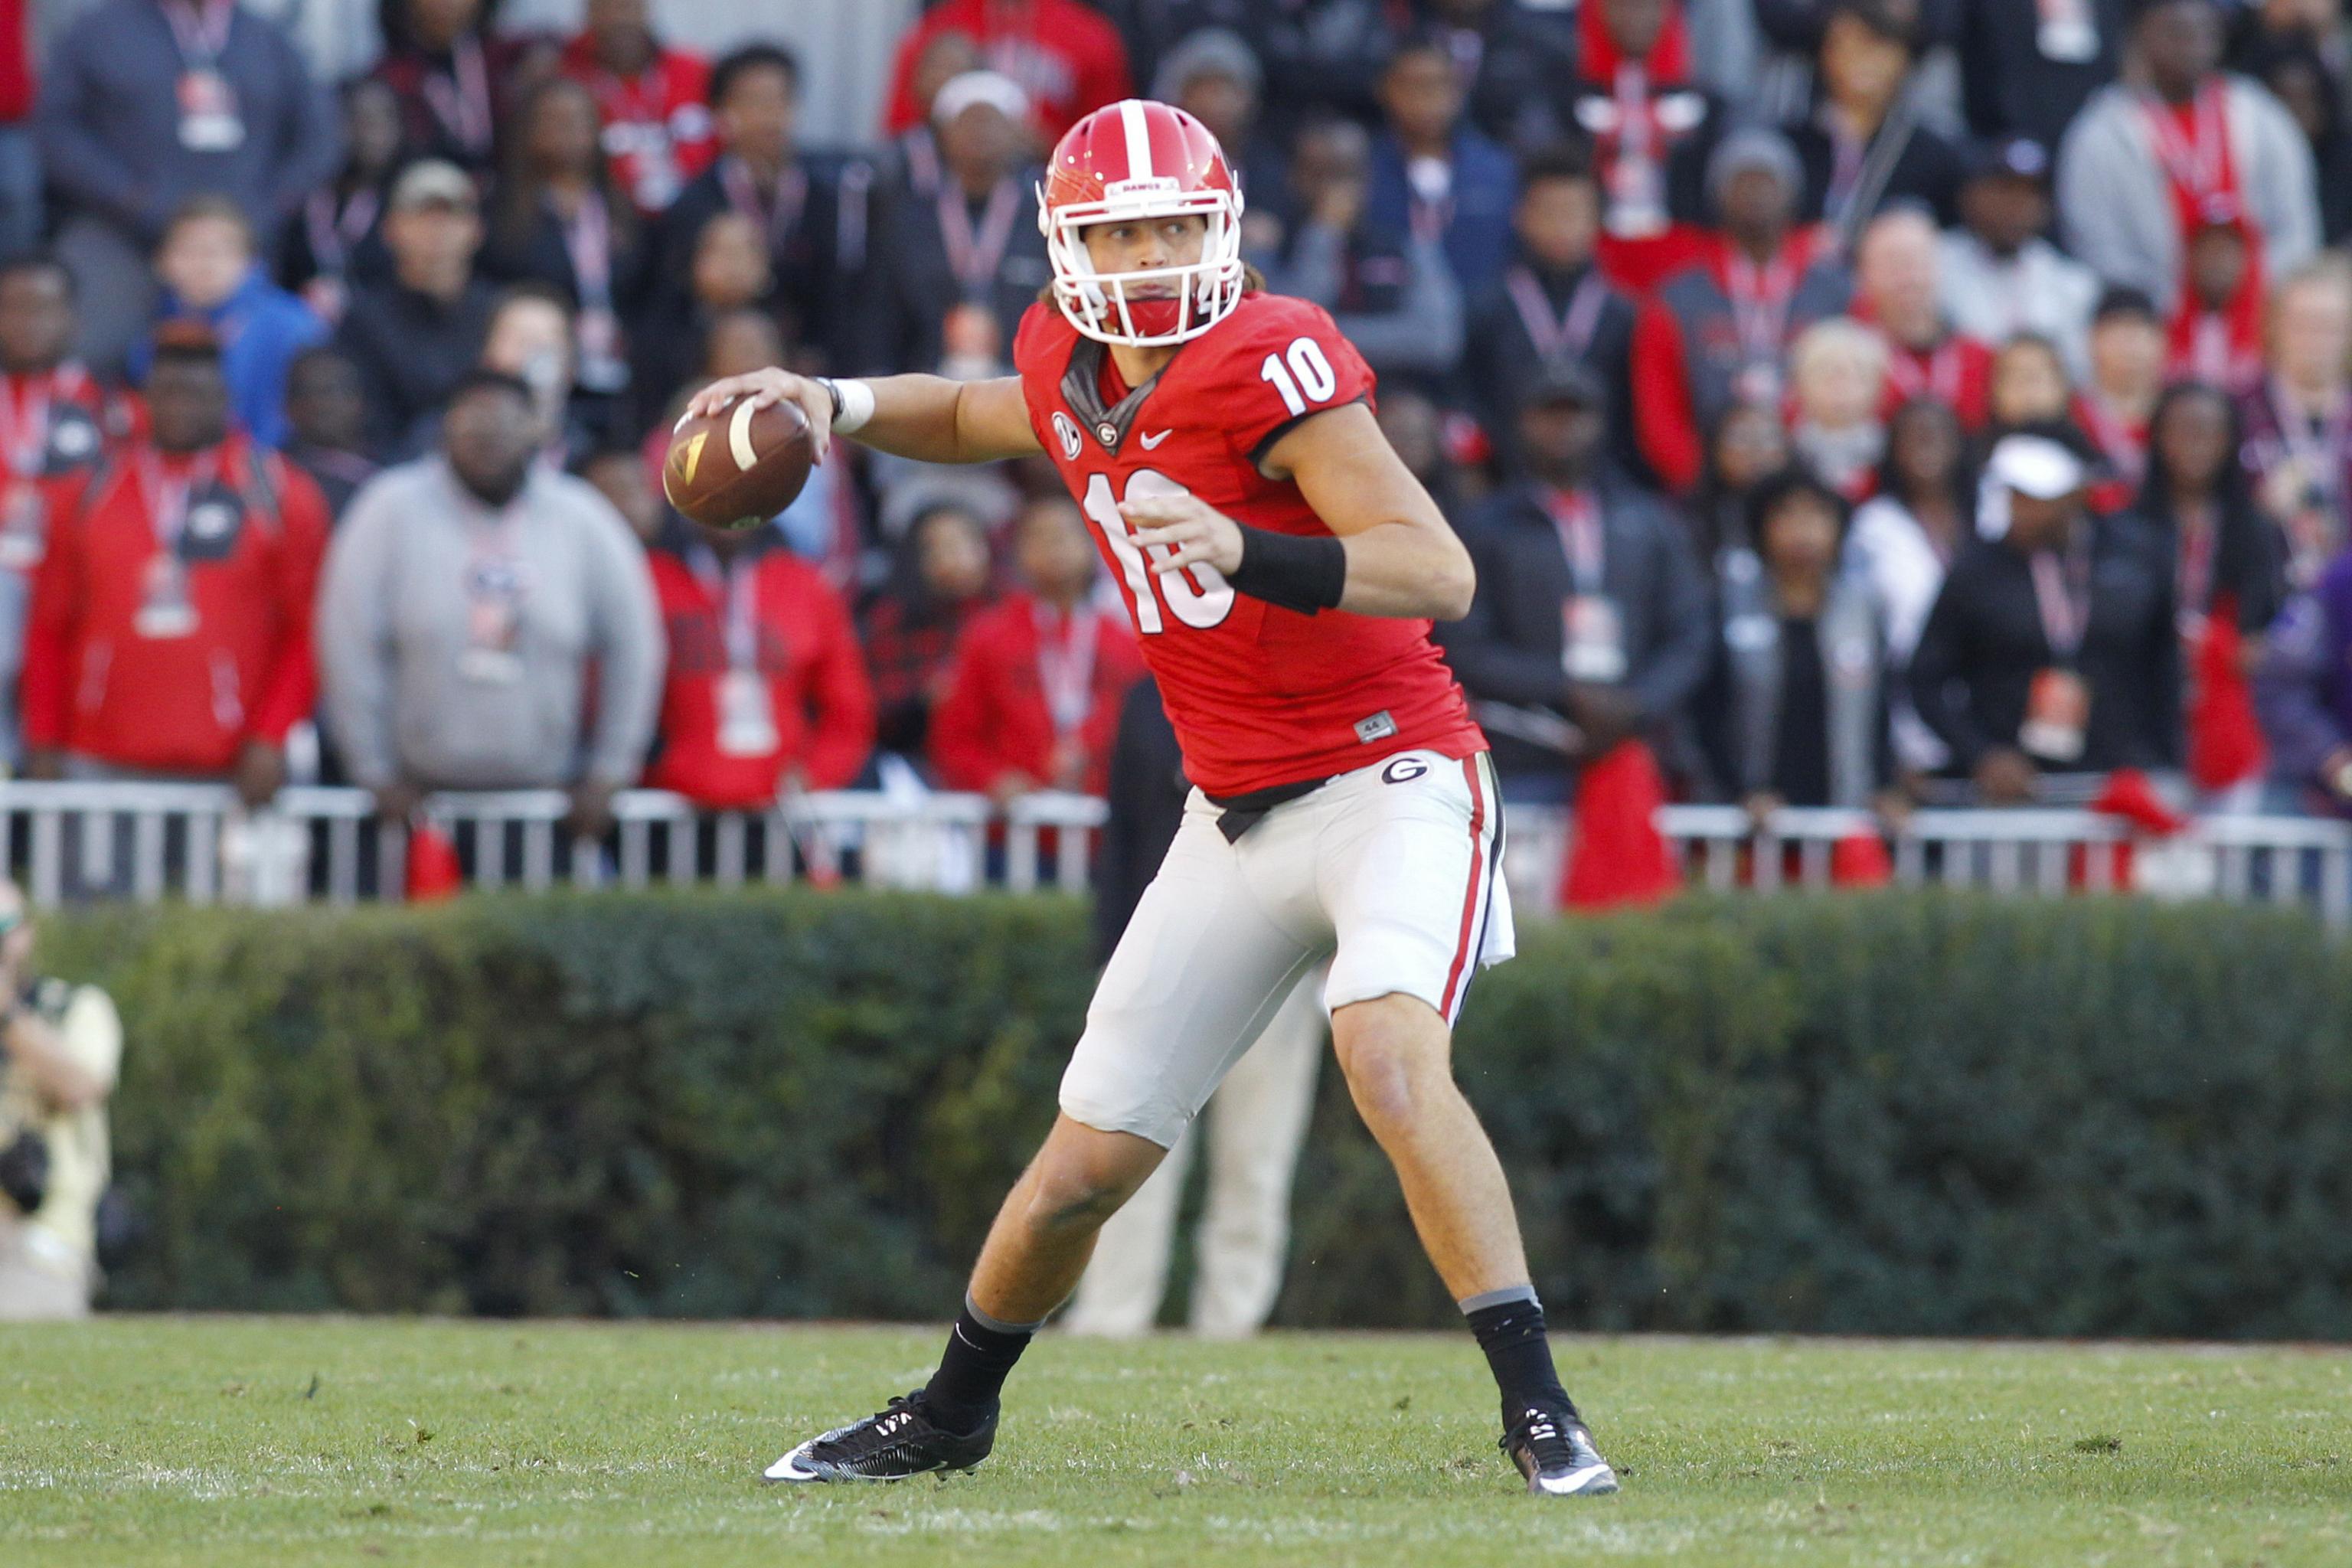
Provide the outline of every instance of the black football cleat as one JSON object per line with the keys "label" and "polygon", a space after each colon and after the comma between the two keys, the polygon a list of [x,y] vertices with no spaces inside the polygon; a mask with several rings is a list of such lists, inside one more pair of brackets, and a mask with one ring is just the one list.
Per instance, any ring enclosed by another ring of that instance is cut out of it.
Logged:
{"label": "black football cleat", "polygon": [[1588,1496],[1615,1493],[1620,1486],[1613,1469],[1597,1452],[1589,1431],[1570,1406],[1564,1413],[1533,1406],[1521,1407],[1513,1420],[1507,1407],[1507,1429],[1498,1445],[1525,1478],[1529,1493],[1540,1496]]}
{"label": "black football cleat", "polygon": [[970,1471],[991,1453],[999,1419],[993,1412],[977,1431],[962,1436],[946,1432],[932,1422],[922,1390],[892,1399],[885,1411],[805,1441],[764,1470],[762,1479],[769,1482],[896,1481],[931,1472]]}

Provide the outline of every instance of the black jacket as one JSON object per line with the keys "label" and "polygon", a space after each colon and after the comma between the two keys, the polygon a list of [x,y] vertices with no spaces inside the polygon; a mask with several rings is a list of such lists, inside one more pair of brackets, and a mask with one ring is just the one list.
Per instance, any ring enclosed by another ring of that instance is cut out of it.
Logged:
{"label": "black jacket", "polygon": [[[1525,265],[1516,261],[1501,281],[1470,303],[1461,382],[1463,394],[1499,451],[1517,457],[1518,413],[1546,368],[1545,355],[1527,326],[1508,279]],[[1600,377],[1608,394],[1608,415],[1612,457],[1628,473],[1645,474],[1633,433],[1629,363],[1637,311],[1633,299],[1605,283],[1603,300],[1580,359]],[[1586,277],[1595,275],[1590,266],[1573,276],[1545,278],[1529,269],[1556,321],[1570,313],[1577,289]]]}
{"label": "black jacket", "polygon": [[446,304],[394,282],[355,289],[337,333],[336,345],[352,359],[360,374],[365,403],[365,434],[372,455],[383,461],[400,460],[421,451],[426,429],[456,385],[478,362],[494,306],[494,290],[477,280],[454,303]]}
{"label": "black jacket", "polygon": [[[1955,772],[1965,776],[1990,748],[2017,746],[2034,676],[2056,664],[2041,616],[2029,557],[2005,542],[1976,540],[1955,561],[1919,639],[1909,669],[1910,692],[1919,715],[1951,749]],[[2177,766],[2182,758],[2182,679],[2172,574],[2159,541],[2128,515],[2098,520],[2093,526],[2089,622],[2074,666],[2090,690],[2090,709],[2080,770]]]}

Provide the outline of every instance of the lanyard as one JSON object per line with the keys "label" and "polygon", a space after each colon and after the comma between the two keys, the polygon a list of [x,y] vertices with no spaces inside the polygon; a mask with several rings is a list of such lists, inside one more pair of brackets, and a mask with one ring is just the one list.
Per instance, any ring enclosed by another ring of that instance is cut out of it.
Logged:
{"label": "lanyard", "polygon": [[1603,591],[1605,563],[1605,538],[1597,510],[1586,492],[1552,489],[1548,492],[1544,503],[1559,538],[1570,570],[1575,593],[1580,596],[1595,596]]}
{"label": "lanyard", "polygon": [[2141,94],[2142,117],[2158,157],[2177,190],[2194,201],[2231,189],[2233,184],[2230,166],[2224,89],[2218,80],[2200,88],[2193,101],[2189,128],[2185,134],[2175,112],[2154,93]]}
{"label": "lanyard", "polygon": [[943,182],[937,199],[940,226],[950,269],[967,300],[982,300],[992,292],[1019,214],[1020,194],[1017,184],[1010,179],[1000,181],[991,195],[976,234],[961,186]]}
{"label": "lanyard", "polygon": [[522,516],[520,499],[495,513],[475,501],[467,505],[467,593],[470,599],[506,605],[518,604],[523,594],[523,577],[520,568]]}
{"label": "lanyard", "polygon": [[1571,296],[1565,311],[1556,316],[1538,281],[1528,268],[1516,266],[1507,276],[1506,285],[1530,341],[1543,360],[1581,359],[1591,345],[1608,292],[1594,268],[1588,268]]}
{"label": "lanyard", "polygon": [[[1093,705],[1092,685],[1100,618],[1095,610],[1083,605],[1060,617],[1047,606],[1033,602],[1032,616],[1037,638],[1037,666],[1039,680],[1056,737],[1066,737],[1083,725]],[[1054,633],[1058,620],[1062,633],[1058,640]]]}
{"label": "lanyard", "polygon": [[798,164],[790,165],[778,176],[772,193],[764,197],[758,190],[748,170],[738,158],[730,157],[721,162],[719,171],[720,184],[731,207],[767,230],[772,250],[781,251],[798,227],[807,195],[807,176]]}
{"label": "lanyard", "polygon": [[45,467],[53,405],[59,400],[70,402],[85,388],[89,378],[79,365],[68,363],[54,371],[23,376],[21,388],[6,387],[5,428],[0,428],[0,453],[4,453],[10,470],[19,478],[37,478]]}
{"label": "lanyard", "polygon": [[1746,362],[1778,361],[1785,337],[1797,282],[1797,270],[1788,247],[1784,247],[1768,267],[1759,268],[1745,254],[1734,252],[1727,258],[1726,283],[1732,307],[1737,332]]}
{"label": "lanyard", "polygon": [[568,219],[561,219],[565,245],[579,293],[579,302],[583,310],[609,310],[612,300],[612,229],[604,197],[593,188],[585,194],[576,212]]}
{"label": "lanyard", "polygon": [[138,465],[139,479],[159,553],[176,554],[185,528],[191,494],[195,489],[213,483],[217,476],[218,447],[209,449],[191,462],[184,475],[176,479],[167,473],[160,458],[152,450],[142,453]]}
{"label": "lanyard", "polygon": [[2078,402],[2082,421],[2101,450],[2120,474],[2137,485],[2145,472],[2145,449],[2143,441],[2136,437],[2107,405],[2095,390],[2084,394]]}
{"label": "lanyard", "polygon": [[2211,599],[2217,547],[2218,522],[2209,512],[2194,513],[2184,510],[2179,520],[2180,545],[2176,575],[2177,602],[2183,616],[2202,611]]}
{"label": "lanyard", "polygon": [[706,591],[720,604],[723,638],[730,670],[750,670],[757,668],[759,635],[756,606],[758,561],[721,560],[708,546],[698,546],[688,556],[688,564]]}
{"label": "lanyard", "polygon": [[1939,400],[1957,408],[1960,402],[1963,358],[1958,336],[1949,336],[1926,357],[1926,369],[1922,370],[1919,355],[1889,340],[1886,375],[1903,400],[1931,393]]}
{"label": "lanyard", "polygon": [[373,227],[381,205],[380,196],[374,189],[362,189],[339,205],[331,188],[314,192],[305,204],[305,226],[312,258],[323,274],[338,275],[345,268],[352,249]]}
{"label": "lanyard", "polygon": [[184,0],[168,0],[162,7],[185,68],[191,71],[212,69],[225,49],[235,18],[236,0],[199,0],[193,5]]}
{"label": "lanyard", "polygon": [[2051,653],[2060,664],[2073,664],[2085,637],[2090,615],[2090,553],[2087,539],[2078,530],[2076,537],[2066,548],[2063,560],[2053,551],[2037,551],[2030,559],[2038,613]]}
{"label": "lanyard", "polygon": [[423,92],[434,114],[461,147],[477,152],[488,150],[493,132],[490,88],[485,54],[479,39],[470,35],[460,37],[451,48],[451,75],[427,74],[423,83]]}

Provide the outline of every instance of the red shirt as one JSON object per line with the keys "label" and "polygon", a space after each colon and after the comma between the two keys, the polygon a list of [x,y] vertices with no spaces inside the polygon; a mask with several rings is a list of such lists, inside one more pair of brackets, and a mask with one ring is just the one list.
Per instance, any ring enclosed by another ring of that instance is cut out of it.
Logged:
{"label": "red shirt", "polygon": [[[730,566],[698,545],[690,552],[658,547],[647,556],[669,650],[659,724],[661,745],[646,779],[650,787],[672,790],[715,809],[755,809],[773,804],[785,773],[797,768],[811,789],[837,789],[850,784],[863,768],[875,739],[875,704],[847,606],[817,569],[780,546],[740,554]],[[745,731],[728,725],[729,680],[740,671],[750,674],[764,695],[768,745],[747,747]]]}
{"label": "red shirt", "polygon": [[603,114],[603,141],[614,177],[648,216],[667,208],[684,185],[709,164],[717,152],[713,121],[708,102],[710,69],[704,58],[686,51],[659,47],[646,68],[633,79],[617,77],[597,59],[592,37],[583,32],[566,46],[562,72],[593,94]]}
{"label": "red shirt", "polygon": [[69,363],[47,373],[0,375],[0,462],[6,466],[0,493],[0,570],[30,574],[46,553],[49,521],[71,486],[103,458],[110,437],[120,426],[121,414],[80,365]]}
{"label": "red shirt", "polygon": [[1929,349],[1915,349],[1885,338],[1888,365],[1882,399],[1882,417],[1891,417],[1895,409],[1916,397],[1931,396],[1954,408],[1966,433],[1979,434],[1990,418],[1990,395],[1994,356],[1991,348],[1978,339],[1949,331]]}
{"label": "red shirt", "polygon": [[31,37],[31,6],[27,0],[0,0],[0,122],[16,122],[28,118],[34,107],[37,81]]}
{"label": "red shirt", "polygon": [[[1339,774],[1400,751],[1427,747],[1458,759],[1486,745],[1424,620],[1365,616],[1334,610],[1308,616],[1233,591],[1214,571],[1196,566],[1168,575],[1149,572],[1115,507],[1126,499],[1185,490],[1239,523],[1285,533],[1328,536],[1295,481],[1266,479],[1256,462],[1286,431],[1312,413],[1372,398],[1374,374],[1321,308],[1297,300],[1254,292],[1226,320],[1181,348],[1141,400],[1116,448],[1107,448],[1087,413],[1066,400],[1065,375],[1083,342],[1052,303],[1034,305],[1024,318],[1013,350],[1033,427],[1086,514],[1131,615],[1194,784],[1217,797]],[[1087,362],[1108,352],[1085,344]]]}
{"label": "red shirt", "polygon": [[983,792],[1008,773],[1023,773],[1045,785],[1054,784],[1055,751],[1065,738],[1077,746],[1085,764],[1078,788],[1098,795],[1107,788],[1109,753],[1126,692],[1144,671],[1133,634],[1112,615],[1085,605],[1064,617],[1030,595],[1021,593],[973,616],[959,640],[946,696],[933,710],[929,732],[930,757],[942,781],[949,788]]}
{"label": "red shirt", "polygon": [[1124,45],[1117,27],[1098,11],[1076,0],[944,0],[923,16],[902,39],[895,58],[884,132],[894,137],[923,121],[925,110],[913,97],[914,67],[925,49],[942,32],[961,32],[977,43],[988,67],[1011,78],[1028,93],[1036,127],[1049,142],[1056,140],[1087,112],[1131,95],[1131,78]]}
{"label": "red shirt", "polygon": [[[328,507],[313,482],[275,455],[257,454],[241,435],[192,459],[138,445],[66,490],[33,585],[21,693],[26,742],[127,768],[195,774],[225,774],[247,739],[281,744],[289,727],[311,710],[315,687],[310,626],[316,584],[328,534]],[[166,545],[173,510],[183,511],[176,545]],[[170,504],[184,485],[184,509]]]}

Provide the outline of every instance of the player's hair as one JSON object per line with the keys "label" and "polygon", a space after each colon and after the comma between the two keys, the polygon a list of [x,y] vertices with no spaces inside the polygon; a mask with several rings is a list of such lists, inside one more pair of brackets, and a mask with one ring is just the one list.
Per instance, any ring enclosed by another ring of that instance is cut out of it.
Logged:
{"label": "player's hair", "polygon": [[249,254],[257,252],[257,239],[250,219],[241,205],[226,195],[208,192],[192,195],[173,209],[162,232],[164,245],[183,227],[193,223],[214,221],[228,223],[238,231]]}
{"label": "player's hair", "polygon": [[[1268,286],[1265,275],[1253,264],[1244,262],[1243,268],[1243,292],[1244,296],[1266,291]],[[1036,298],[1036,303],[1055,304],[1055,288],[1050,282],[1041,289]]]}
{"label": "player's hair", "polygon": [[714,66],[709,80],[707,101],[715,108],[723,103],[740,78],[756,69],[772,68],[782,73],[791,90],[797,95],[803,79],[799,58],[789,49],[772,43],[751,43],[724,55]]}

